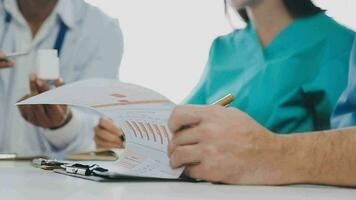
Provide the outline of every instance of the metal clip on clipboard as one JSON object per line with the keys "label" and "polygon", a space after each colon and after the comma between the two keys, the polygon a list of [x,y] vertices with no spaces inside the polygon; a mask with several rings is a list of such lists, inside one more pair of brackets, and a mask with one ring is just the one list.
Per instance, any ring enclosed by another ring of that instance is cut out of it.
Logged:
{"label": "metal clip on clipboard", "polygon": [[59,169],[63,168],[61,166],[66,164],[66,163],[55,160],[49,160],[41,158],[37,158],[39,159],[33,159],[32,164],[34,167],[39,168],[46,170],[50,170]]}
{"label": "metal clip on clipboard", "polygon": [[85,176],[89,176],[94,175],[94,171],[105,172],[109,170],[102,168],[98,165],[94,164],[95,165],[88,165],[76,164],[72,164],[74,165],[64,166],[65,171],[68,173],[80,175]]}
{"label": "metal clip on clipboard", "polygon": [[35,167],[40,168],[46,170],[54,170],[59,169],[63,170],[68,173],[73,174],[75,174],[83,176],[90,176],[94,174],[94,171],[103,172],[109,171],[106,169],[102,168],[98,165],[95,164],[91,165],[86,165],[75,163],[66,163],[55,160],[48,160],[40,158],[41,159],[34,159],[31,164]]}

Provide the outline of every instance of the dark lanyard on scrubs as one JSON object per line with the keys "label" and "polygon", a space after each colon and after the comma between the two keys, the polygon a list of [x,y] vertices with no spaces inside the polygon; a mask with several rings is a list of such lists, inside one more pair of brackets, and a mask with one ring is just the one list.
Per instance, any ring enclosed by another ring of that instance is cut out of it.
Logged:
{"label": "dark lanyard on scrubs", "polygon": [[[66,26],[62,20],[60,20],[60,28],[56,39],[54,45],[54,50],[55,48],[58,52],[59,57],[61,54],[62,49],[66,35],[68,31],[68,27]],[[8,30],[10,24],[12,20],[12,16],[7,12],[5,12],[5,25],[6,23],[5,29],[3,35],[2,42],[1,46],[2,45],[4,44],[4,40]]]}

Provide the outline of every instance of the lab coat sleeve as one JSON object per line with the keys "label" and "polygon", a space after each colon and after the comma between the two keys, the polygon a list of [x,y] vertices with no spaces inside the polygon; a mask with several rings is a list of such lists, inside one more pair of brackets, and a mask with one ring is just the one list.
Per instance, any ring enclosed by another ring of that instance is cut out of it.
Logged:
{"label": "lab coat sleeve", "polygon": [[355,126],[356,124],[356,77],[355,79],[356,71],[356,40],[355,38],[353,50],[351,54],[350,67],[348,86],[346,90],[343,93],[339,100],[338,104],[335,109],[333,116],[331,120],[332,128],[341,128]]}
{"label": "lab coat sleeve", "polygon": [[215,39],[210,49],[210,51],[207,65],[205,67],[202,75],[198,83],[190,94],[183,102],[185,104],[190,104],[203,105],[207,104],[207,94],[208,86],[207,82],[209,81],[211,63],[213,62],[215,56],[215,52],[216,44],[219,39],[218,37],[217,39]]}
{"label": "lab coat sleeve", "polygon": [[[118,77],[118,71],[123,54],[123,36],[117,21],[111,23],[107,23],[106,25],[100,33],[99,37],[94,39],[99,41],[97,46],[93,49],[88,57],[81,66],[82,67],[80,75],[77,79],[78,80],[96,77],[97,78],[109,78],[113,79]],[[94,134],[94,129],[98,122],[98,116],[86,110],[77,108],[72,108],[73,116],[72,120],[63,128],[56,130],[46,129],[44,135],[49,142],[51,147],[52,157],[58,158],[62,158],[67,154],[71,152],[93,150],[95,146],[93,138]]]}
{"label": "lab coat sleeve", "polygon": [[95,125],[98,121],[98,117],[93,114],[79,108],[71,108],[73,115],[73,117],[69,123],[65,126],[59,129],[51,130],[45,130],[44,135],[50,144],[51,151],[50,156],[54,158],[63,159],[67,154],[71,152],[84,151],[89,151],[94,149],[95,145],[92,138],[94,137],[93,132]]}

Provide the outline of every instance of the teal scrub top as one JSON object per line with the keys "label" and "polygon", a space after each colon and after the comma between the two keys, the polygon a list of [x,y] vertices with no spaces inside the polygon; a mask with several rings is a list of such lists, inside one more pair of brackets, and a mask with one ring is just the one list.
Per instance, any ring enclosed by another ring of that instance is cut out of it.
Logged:
{"label": "teal scrub top", "polygon": [[247,113],[265,127],[277,133],[284,134],[294,132],[299,132],[328,129],[330,128],[330,116],[338,98],[346,86],[348,74],[348,63],[354,35],[353,31],[342,26],[324,13],[320,13],[310,17],[300,18],[296,20],[279,33],[267,47],[263,48],[253,26],[249,23],[244,30],[237,30],[225,36],[218,37],[213,43],[210,52],[209,60],[202,77],[196,88],[188,98],[185,103],[194,104],[209,104],[229,93],[235,95],[235,101],[230,105]]}

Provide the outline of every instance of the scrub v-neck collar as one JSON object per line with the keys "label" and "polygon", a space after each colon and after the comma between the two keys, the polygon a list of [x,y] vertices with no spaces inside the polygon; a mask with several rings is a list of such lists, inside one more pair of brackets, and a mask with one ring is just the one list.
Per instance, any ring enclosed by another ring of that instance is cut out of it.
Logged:
{"label": "scrub v-neck collar", "polygon": [[286,55],[290,55],[301,50],[306,44],[310,44],[310,41],[317,41],[311,32],[315,25],[315,21],[324,19],[326,16],[323,11],[322,13],[307,17],[296,19],[279,32],[274,38],[266,47],[262,47],[260,40],[254,27],[250,22],[247,26],[248,31],[251,35],[255,43],[259,46],[260,52],[263,56],[266,61],[267,61],[276,57],[282,57]]}

